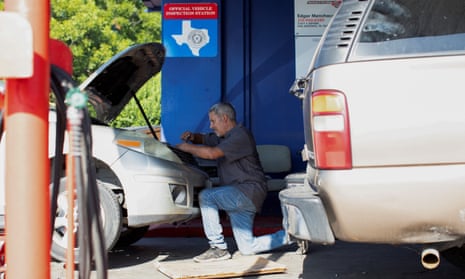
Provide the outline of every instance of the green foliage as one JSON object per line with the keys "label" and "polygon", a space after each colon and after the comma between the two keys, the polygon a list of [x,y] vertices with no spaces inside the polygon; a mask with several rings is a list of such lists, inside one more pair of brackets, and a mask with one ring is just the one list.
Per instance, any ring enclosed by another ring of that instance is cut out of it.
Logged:
{"label": "green foliage", "polygon": [[[137,96],[146,114],[149,121],[152,125],[159,125],[160,123],[161,106],[160,91],[160,75],[157,75],[150,80],[138,91]],[[145,126],[146,124],[144,119],[140,111],[137,106],[136,102],[132,99],[126,106],[120,114],[117,119],[112,122],[112,126],[118,127],[141,126]]]}
{"label": "green foliage", "polygon": [[102,64],[114,55],[133,44],[156,41],[160,41],[161,30],[160,26],[161,18],[159,13],[147,13],[142,0],[108,0],[104,1],[80,0],[51,0],[51,7],[52,17],[50,23],[51,37],[61,40],[70,47],[74,56],[73,68],[75,78],[79,83],[84,80]]}
{"label": "green foliage", "polygon": [[[142,0],[51,0],[50,37],[60,40],[69,46],[73,54],[73,77],[78,83],[82,82],[99,67],[117,53],[134,44],[149,42],[161,42],[161,15],[157,12],[147,13]],[[159,124],[160,118],[160,75],[154,77],[137,93],[138,97],[152,124]],[[146,125],[135,103],[132,99],[119,117],[113,121],[112,126],[124,127]],[[0,0],[0,9],[3,10],[4,0]]]}

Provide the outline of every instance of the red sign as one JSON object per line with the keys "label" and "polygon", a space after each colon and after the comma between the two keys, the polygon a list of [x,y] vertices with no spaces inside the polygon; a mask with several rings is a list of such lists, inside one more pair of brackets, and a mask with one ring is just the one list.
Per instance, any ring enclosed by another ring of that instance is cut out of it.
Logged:
{"label": "red sign", "polygon": [[218,19],[218,8],[216,3],[168,3],[164,5],[163,13],[164,19]]}

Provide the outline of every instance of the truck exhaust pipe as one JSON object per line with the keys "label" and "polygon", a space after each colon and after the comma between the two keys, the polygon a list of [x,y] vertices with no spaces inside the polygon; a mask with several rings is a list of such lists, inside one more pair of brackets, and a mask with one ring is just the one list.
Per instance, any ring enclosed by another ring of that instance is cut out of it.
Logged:
{"label": "truck exhaust pipe", "polygon": [[435,249],[431,248],[427,248],[429,249],[424,249],[421,254],[421,263],[423,267],[430,270],[434,269],[438,267],[440,263],[440,258],[439,251]]}

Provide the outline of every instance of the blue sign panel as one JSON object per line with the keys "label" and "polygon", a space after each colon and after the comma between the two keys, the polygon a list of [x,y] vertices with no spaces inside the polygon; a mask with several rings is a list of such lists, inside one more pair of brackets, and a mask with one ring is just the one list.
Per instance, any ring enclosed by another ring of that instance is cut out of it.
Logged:
{"label": "blue sign panel", "polygon": [[170,3],[164,5],[163,18],[163,42],[167,50],[166,57],[216,57],[218,54],[218,9],[216,3]]}

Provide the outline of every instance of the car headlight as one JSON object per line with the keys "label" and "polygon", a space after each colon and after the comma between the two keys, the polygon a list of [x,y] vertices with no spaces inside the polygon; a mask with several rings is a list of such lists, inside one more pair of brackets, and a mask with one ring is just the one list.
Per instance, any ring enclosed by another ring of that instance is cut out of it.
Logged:
{"label": "car headlight", "polygon": [[115,141],[117,145],[158,158],[178,163],[182,163],[180,159],[168,148],[166,144],[160,142],[155,139],[144,134],[131,131],[127,131],[120,133]]}

